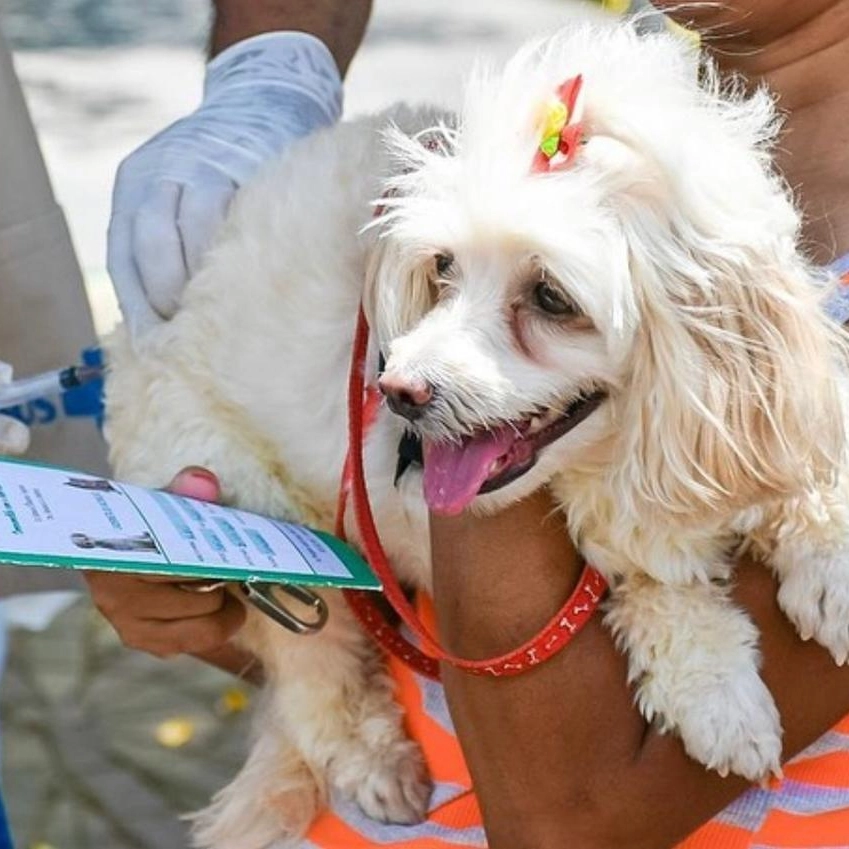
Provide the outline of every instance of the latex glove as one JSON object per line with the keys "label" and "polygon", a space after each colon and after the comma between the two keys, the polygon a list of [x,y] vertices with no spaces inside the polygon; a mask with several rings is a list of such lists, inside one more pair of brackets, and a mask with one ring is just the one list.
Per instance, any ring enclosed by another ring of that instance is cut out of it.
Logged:
{"label": "latex glove", "polygon": [[[29,446],[30,440],[29,428],[24,424],[16,419],[9,416],[0,414],[0,455],[4,454],[19,455],[25,453]],[[0,360],[0,387],[11,382],[13,377],[13,368],[8,364]]]}
{"label": "latex glove", "polygon": [[226,49],[208,64],[201,107],[153,137],[123,161],[117,172],[108,238],[108,265],[123,314],[134,335],[175,314],[185,283],[193,275],[224,216],[235,190],[246,182],[262,163],[276,155],[295,139],[336,121],[341,113],[342,84],[335,62],[326,46],[314,36],[298,32],[274,32],[247,39]]}

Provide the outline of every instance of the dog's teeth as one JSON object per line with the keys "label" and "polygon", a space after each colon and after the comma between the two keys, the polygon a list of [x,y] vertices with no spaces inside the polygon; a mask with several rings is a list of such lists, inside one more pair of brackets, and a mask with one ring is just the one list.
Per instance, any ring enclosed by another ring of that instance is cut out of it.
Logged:
{"label": "dog's teeth", "polygon": [[540,415],[534,416],[529,420],[529,425],[527,429],[527,434],[533,434],[545,428],[555,421],[559,416],[558,412],[554,410],[550,410]]}

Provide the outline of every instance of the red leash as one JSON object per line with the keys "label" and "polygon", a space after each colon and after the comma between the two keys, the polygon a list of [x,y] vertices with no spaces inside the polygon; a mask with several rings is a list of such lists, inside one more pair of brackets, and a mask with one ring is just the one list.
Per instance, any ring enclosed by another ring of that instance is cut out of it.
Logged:
{"label": "red leash", "polygon": [[335,533],[345,540],[344,517],[349,493],[352,500],[366,558],[383,586],[385,596],[398,615],[420,642],[421,648],[414,645],[388,623],[369,592],[346,590],[345,596],[361,623],[382,647],[398,657],[414,669],[431,678],[439,678],[439,661],[443,661],[472,674],[502,676],[518,674],[545,661],[565,646],[595,612],[607,588],[604,578],[591,566],[585,566],[576,589],[559,611],[538,634],[515,650],[497,657],[481,660],[463,659],[447,653],[424,626],[394,575],[376,529],[365,483],[363,460],[365,419],[373,420],[380,402],[375,389],[365,387],[364,371],[369,329],[364,314],[360,309],[349,378],[349,450],[345,465],[346,473],[341,486]]}
{"label": "red leash", "polygon": [[[604,579],[592,566],[585,566],[576,589],[558,612],[538,634],[515,650],[494,658],[473,661],[448,654],[424,626],[394,575],[376,529],[365,483],[363,452],[365,433],[375,419],[381,402],[377,388],[365,385],[365,363],[370,331],[362,307],[359,312],[349,376],[349,443],[338,500],[335,534],[345,540],[344,519],[349,495],[353,501],[355,517],[367,560],[383,585],[384,595],[400,618],[421,643],[418,648],[386,620],[369,592],[345,590],[347,601],[360,622],[382,647],[425,676],[439,679],[439,662],[443,661],[471,674],[501,676],[518,674],[543,662],[562,649],[593,615],[608,588]],[[557,92],[557,98],[543,116],[542,141],[532,166],[533,173],[562,169],[571,163],[580,142],[582,126],[575,118],[582,81],[580,76],[564,82]]]}

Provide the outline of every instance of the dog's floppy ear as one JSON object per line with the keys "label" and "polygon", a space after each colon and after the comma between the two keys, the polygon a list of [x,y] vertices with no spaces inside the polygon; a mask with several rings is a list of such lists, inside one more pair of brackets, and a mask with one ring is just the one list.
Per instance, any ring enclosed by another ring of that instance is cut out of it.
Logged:
{"label": "dog's floppy ear", "polygon": [[375,230],[371,235],[373,242],[367,266],[363,300],[366,314],[382,346],[413,328],[433,305],[433,294],[428,275],[428,264],[422,258],[401,249],[400,240],[391,232],[379,232]]}
{"label": "dog's floppy ear", "polygon": [[720,244],[695,256],[682,247],[641,243],[631,254],[641,319],[635,340],[632,381],[623,400],[621,423],[629,429],[625,434],[626,477],[649,501],[676,513],[725,506],[737,509],[765,496],[797,493],[828,477],[843,449],[842,415],[833,368],[843,344],[814,298],[804,267],[791,256],[780,258]]}
{"label": "dog's floppy ear", "polygon": [[429,275],[432,270],[432,249],[420,230],[420,220],[439,220],[441,210],[439,187],[443,182],[450,182],[451,161],[456,142],[456,131],[447,123],[449,116],[441,116],[438,122],[412,133],[405,132],[393,125],[384,132],[384,138],[394,161],[393,175],[385,180],[383,197],[375,201],[376,211],[365,235],[372,239],[364,289],[364,304],[369,320],[382,345],[411,330],[434,304],[434,293]]}
{"label": "dog's floppy ear", "polygon": [[633,349],[633,378],[619,402],[618,421],[622,430],[621,484],[642,500],[667,512],[689,515],[707,509],[738,509],[774,495],[793,494],[833,478],[834,468],[844,450],[843,414],[835,377],[837,361],[846,362],[846,343],[841,332],[823,313],[813,273],[797,251],[799,218],[782,183],[771,171],[761,146],[765,137],[752,123],[751,132],[710,133],[714,144],[700,148],[698,132],[681,136],[674,165],[640,149],[646,171],[631,182],[616,174],[610,200],[627,240],[631,275],[640,318]]}

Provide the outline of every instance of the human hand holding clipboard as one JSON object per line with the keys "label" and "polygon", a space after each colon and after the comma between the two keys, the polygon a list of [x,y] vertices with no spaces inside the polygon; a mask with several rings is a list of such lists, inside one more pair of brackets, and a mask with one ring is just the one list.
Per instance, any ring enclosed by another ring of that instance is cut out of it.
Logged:
{"label": "human hand holding clipboard", "polygon": [[166,492],[133,486],[82,473],[0,458],[0,561],[19,566],[53,566],[83,570],[95,603],[127,645],[162,657],[188,652],[222,664],[219,654],[234,655],[230,641],[246,617],[242,601],[248,601],[284,627],[301,635],[319,631],[328,617],[326,605],[310,586],[379,589],[380,585],[359,555],[340,541],[323,532],[216,504],[221,494],[216,477],[205,469],[189,468],[178,474]]}

